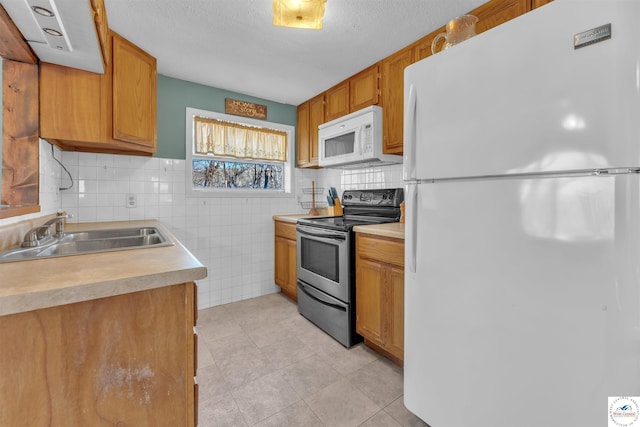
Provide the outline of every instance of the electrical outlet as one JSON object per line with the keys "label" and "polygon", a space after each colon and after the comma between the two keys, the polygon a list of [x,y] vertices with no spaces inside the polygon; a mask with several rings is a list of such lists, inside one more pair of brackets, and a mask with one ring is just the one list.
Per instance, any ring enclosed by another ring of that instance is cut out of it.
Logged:
{"label": "electrical outlet", "polygon": [[129,208],[136,208],[137,206],[137,195],[135,194],[130,193],[126,194],[126,207]]}

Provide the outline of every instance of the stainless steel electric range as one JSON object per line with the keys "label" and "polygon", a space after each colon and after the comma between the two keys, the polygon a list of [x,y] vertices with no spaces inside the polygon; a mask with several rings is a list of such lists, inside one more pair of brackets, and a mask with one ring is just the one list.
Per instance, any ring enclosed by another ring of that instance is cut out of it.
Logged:
{"label": "stainless steel electric range", "polygon": [[357,225],[378,224],[398,221],[400,217],[400,204],[404,199],[403,188],[392,189],[348,190],[343,193],[341,201],[343,208],[343,216],[302,218],[297,221],[297,250],[298,306],[299,313],[314,323],[347,348],[361,341],[362,337],[355,332],[355,238],[353,227]]}

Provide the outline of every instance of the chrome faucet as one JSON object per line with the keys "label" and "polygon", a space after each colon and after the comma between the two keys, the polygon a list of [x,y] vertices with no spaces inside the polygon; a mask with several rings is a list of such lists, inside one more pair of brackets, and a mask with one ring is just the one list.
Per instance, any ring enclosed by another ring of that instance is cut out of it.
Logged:
{"label": "chrome faucet", "polygon": [[41,241],[51,236],[50,227],[54,223],[56,231],[53,237],[62,237],[64,234],[64,228],[65,220],[70,217],[67,215],[59,215],[56,217],[51,219],[40,226],[34,228],[27,232],[21,245],[23,247],[34,247],[40,245]]}

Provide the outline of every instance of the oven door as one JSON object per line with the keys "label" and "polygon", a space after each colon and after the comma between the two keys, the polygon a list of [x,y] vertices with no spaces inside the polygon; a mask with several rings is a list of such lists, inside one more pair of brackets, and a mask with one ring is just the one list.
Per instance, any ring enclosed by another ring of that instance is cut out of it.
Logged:
{"label": "oven door", "polygon": [[349,284],[350,242],[348,231],[331,230],[297,224],[297,273],[298,279],[344,302],[349,303]]}

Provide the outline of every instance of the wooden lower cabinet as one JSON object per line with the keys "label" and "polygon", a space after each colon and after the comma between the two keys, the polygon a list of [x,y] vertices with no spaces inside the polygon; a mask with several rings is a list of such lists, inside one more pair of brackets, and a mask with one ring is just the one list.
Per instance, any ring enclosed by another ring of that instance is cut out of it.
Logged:
{"label": "wooden lower cabinet", "polygon": [[195,284],[188,283],[37,310],[0,317],[0,420],[3,426],[195,426],[197,414],[196,386],[194,380],[196,368],[194,327],[196,319]]}
{"label": "wooden lower cabinet", "polygon": [[282,292],[289,297],[297,301],[297,257],[296,234],[296,224],[275,220],[274,267],[274,280],[277,285],[281,287]]}
{"label": "wooden lower cabinet", "polygon": [[357,233],[356,242],[356,331],[365,338],[365,343],[388,357],[397,364],[402,366],[404,357],[404,244],[403,240],[361,233]]}

